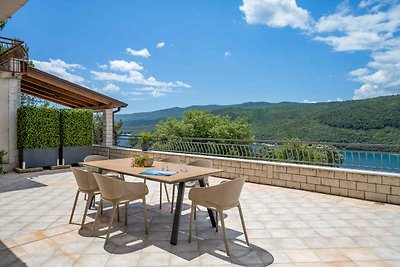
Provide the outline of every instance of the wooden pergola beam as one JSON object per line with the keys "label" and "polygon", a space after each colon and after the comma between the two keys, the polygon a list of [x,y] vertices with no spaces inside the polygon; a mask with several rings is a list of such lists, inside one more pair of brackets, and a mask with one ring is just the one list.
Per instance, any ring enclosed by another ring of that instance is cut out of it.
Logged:
{"label": "wooden pergola beam", "polygon": [[91,106],[96,105],[100,105],[97,103],[95,104],[83,101],[77,98],[72,97],[61,93],[57,91],[53,91],[34,83],[32,83],[29,81],[23,81],[21,84],[21,88],[27,88],[31,90],[31,91],[35,91],[40,94],[44,94],[47,95],[55,100],[59,99],[63,99],[68,102],[78,106],[81,107]]}
{"label": "wooden pergola beam", "polygon": [[66,102],[61,99],[55,99],[55,98],[48,95],[49,94],[38,93],[37,91],[24,87],[26,88],[22,88],[21,91],[30,95],[41,98],[48,101],[55,102],[68,107],[74,108],[78,108],[79,106],[75,104],[71,104],[70,102]]}
{"label": "wooden pergola beam", "polygon": [[89,108],[95,110],[100,110],[125,107],[128,105],[123,102],[107,96],[84,87],[73,83],[38,69],[30,67],[28,71],[22,76],[21,87],[21,91],[35,96],[41,98],[63,105],[74,108]]}
{"label": "wooden pergola beam", "polygon": [[89,98],[83,98],[81,95],[69,92],[64,89],[50,85],[44,82],[30,77],[27,77],[22,80],[22,85],[28,85],[38,90],[38,91],[42,91],[53,92],[53,94],[65,97],[84,105],[85,106],[96,106],[101,105],[103,104]]}

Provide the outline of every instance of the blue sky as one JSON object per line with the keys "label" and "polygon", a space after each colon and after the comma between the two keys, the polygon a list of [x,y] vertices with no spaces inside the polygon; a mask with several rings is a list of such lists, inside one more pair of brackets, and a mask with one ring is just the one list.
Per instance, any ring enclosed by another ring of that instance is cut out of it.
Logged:
{"label": "blue sky", "polygon": [[279,102],[284,101],[309,102],[331,101],[366,98],[400,93],[400,41],[399,37],[400,21],[400,2],[393,0],[330,1],[300,0],[188,1],[183,0],[155,1],[65,1],[31,0],[12,17],[0,35],[19,38],[29,43],[30,57],[37,67],[129,103],[123,113],[148,111],[177,106],[182,107],[197,104],[230,104],[251,101]]}

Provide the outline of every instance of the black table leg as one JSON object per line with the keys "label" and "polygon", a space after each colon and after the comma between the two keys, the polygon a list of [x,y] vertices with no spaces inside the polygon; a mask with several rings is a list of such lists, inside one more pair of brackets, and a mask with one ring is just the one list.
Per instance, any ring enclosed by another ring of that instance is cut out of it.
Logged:
{"label": "black table leg", "polygon": [[181,213],[183,201],[185,186],[185,182],[180,182],[178,186],[178,193],[176,203],[172,230],[170,244],[176,245],[177,243],[179,232]]}
{"label": "black table leg", "polygon": [[[213,211],[209,209],[208,208],[208,212],[212,226],[215,227],[216,227],[216,223]],[[199,184],[201,187],[205,187],[206,185],[205,186],[205,182],[204,178],[200,179],[199,180]]]}
{"label": "black table leg", "polygon": [[95,195],[93,195],[90,201],[91,201],[90,208],[91,210],[91,208],[95,209]]}

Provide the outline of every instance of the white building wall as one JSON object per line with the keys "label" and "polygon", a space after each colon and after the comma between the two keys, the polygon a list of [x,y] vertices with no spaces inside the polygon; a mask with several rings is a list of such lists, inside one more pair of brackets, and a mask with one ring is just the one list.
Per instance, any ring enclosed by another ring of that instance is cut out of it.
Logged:
{"label": "white building wall", "polygon": [[20,102],[20,93],[21,75],[9,73],[10,72],[0,72],[0,150],[4,150],[8,153],[4,159],[6,163],[2,168],[6,171],[10,171],[17,167],[18,163],[17,136],[17,124],[16,120],[17,110],[19,106]]}

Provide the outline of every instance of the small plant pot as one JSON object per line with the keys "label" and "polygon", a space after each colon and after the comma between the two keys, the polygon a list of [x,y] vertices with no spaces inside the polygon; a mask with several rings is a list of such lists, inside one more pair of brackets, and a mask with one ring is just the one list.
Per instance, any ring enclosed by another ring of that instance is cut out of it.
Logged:
{"label": "small plant pot", "polygon": [[149,167],[153,166],[154,160],[144,160],[143,163],[143,167]]}
{"label": "small plant pot", "polygon": [[148,142],[144,143],[142,143],[141,146],[142,151],[148,151],[150,147],[150,143]]}

